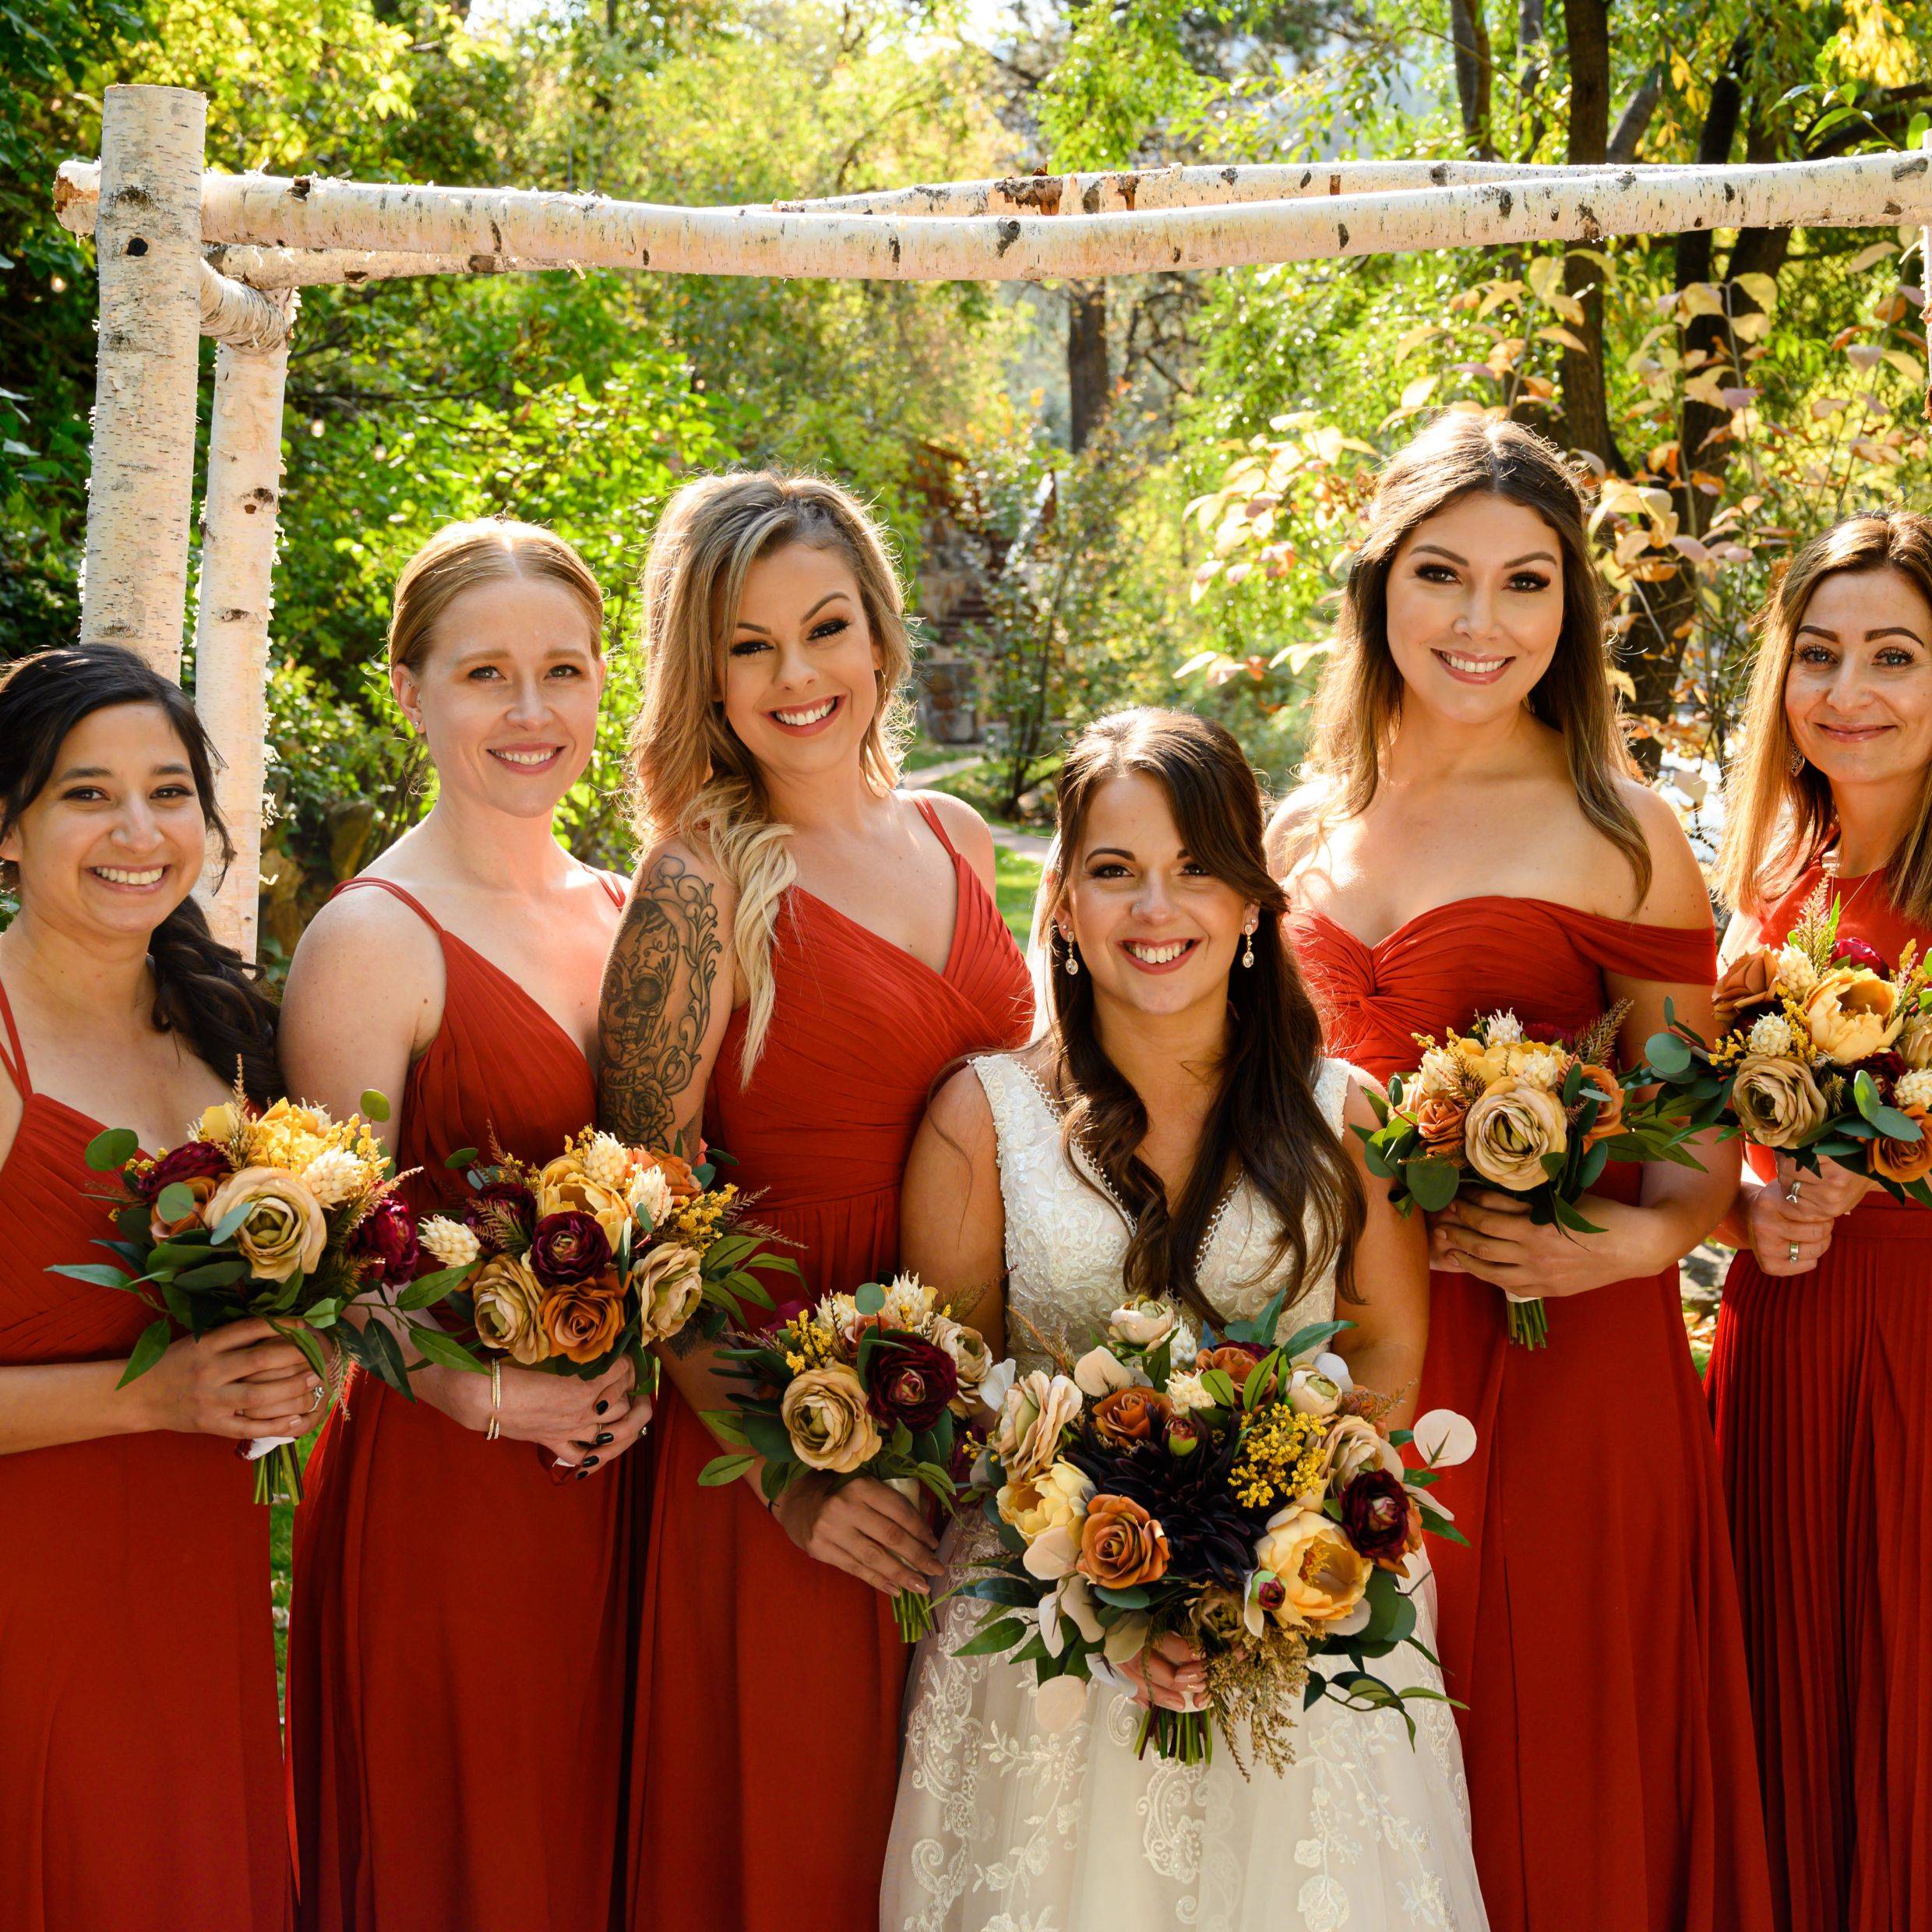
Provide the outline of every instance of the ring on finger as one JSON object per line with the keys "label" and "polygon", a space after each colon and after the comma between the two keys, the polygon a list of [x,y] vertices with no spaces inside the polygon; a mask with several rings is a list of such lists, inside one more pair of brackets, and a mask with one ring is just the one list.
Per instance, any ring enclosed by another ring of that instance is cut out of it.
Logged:
{"label": "ring on finger", "polygon": [[323,1386],[319,1384],[312,1393],[312,1398],[308,1407],[308,1412],[312,1414],[321,1406],[326,1392]]}
{"label": "ring on finger", "polygon": [[1800,1245],[1794,1240],[1788,1243],[1788,1261],[1794,1265],[1798,1263],[1800,1258]]}
{"label": "ring on finger", "polygon": [[1794,1176],[1789,1188],[1788,1197],[1791,1202],[1796,1203],[1800,1199],[1803,1176],[1800,1174]]}

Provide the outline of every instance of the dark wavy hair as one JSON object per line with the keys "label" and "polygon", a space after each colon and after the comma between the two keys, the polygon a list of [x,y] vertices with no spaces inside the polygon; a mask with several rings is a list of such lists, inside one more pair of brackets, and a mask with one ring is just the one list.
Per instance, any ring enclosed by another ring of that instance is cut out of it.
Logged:
{"label": "dark wavy hair", "polygon": [[1282,1224],[1268,1272],[1306,1282],[1334,1262],[1342,1298],[1356,1302],[1351,1263],[1366,1218],[1364,1188],[1341,1142],[1322,1115],[1313,1088],[1323,1052],[1321,1024],[1283,933],[1284,892],[1268,869],[1264,849],[1264,799],[1237,741],[1219,724],[1176,711],[1140,707],[1111,714],[1087,727],[1066,756],[1058,779],[1057,816],[1063,903],[1095,793],[1111,778],[1144,774],[1166,791],[1185,848],[1194,860],[1259,908],[1253,968],[1236,967],[1229,976],[1228,1052],[1197,1160],[1178,1201],[1169,1203],[1162,1180],[1137,1155],[1150,1124],[1142,1098],[1102,1050],[1095,1028],[1092,975],[1066,971],[1069,947],[1054,923],[1047,925],[1056,1081],[1066,1105],[1061,1131],[1070,1152],[1077,1144],[1133,1219],[1124,1268],[1126,1288],[1137,1297],[1172,1294],[1218,1325],[1222,1319],[1199,1286],[1196,1270],[1201,1243],[1227,1185],[1243,1172]]}
{"label": "dark wavy hair", "polygon": [[[51,649],[17,661],[0,677],[0,837],[10,830],[50,782],[66,738],[81,721],[97,710],[125,704],[153,704],[163,712],[183,748],[206,825],[225,865],[234,858],[234,845],[215,803],[211,746],[196,708],[181,688],[127,650],[109,644]],[[157,1029],[178,1033],[215,1074],[232,1081],[238,1066],[249,1098],[264,1104],[283,1091],[276,1046],[277,1007],[259,986],[260,969],[212,935],[200,905],[190,896],[153,931],[148,946],[156,992],[152,1019]]]}

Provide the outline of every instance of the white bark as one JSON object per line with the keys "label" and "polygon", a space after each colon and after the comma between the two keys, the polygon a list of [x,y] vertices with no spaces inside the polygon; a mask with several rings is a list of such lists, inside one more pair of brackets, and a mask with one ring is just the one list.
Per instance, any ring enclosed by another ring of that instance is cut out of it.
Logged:
{"label": "white bark", "polygon": [[[1922,324],[1927,343],[1928,369],[1923,414],[1932,420],[1932,206],[1929,206],[1927,224],[1920,231],[1920,283],[1923,294]],[[1929,157],[1932,157],[1932,129],[1929,129],[1921,136],[1921,144]]]}
{"label": "white bark", "polygon": [[269,351],[285,340],[289,329],[291,296],[266,294],[216,271],[204,260],[199,266],[198,281],[200,306],[200,333],[220,343],[256,351]]}
{"label": "white bark", "polygon": [[204,238],[215,243],[505,256],[531,266],[579,265],[727,275],[931,280],[1025,280],[1183,270],[1396,252],[1745,226],[1872,226],[1920,219],[1932,202],[1932,153],[1734,167],[1661,169],[1210,208],[1096,215],[891,220],[862,215],[682,209],[532,192],[356,184],[315,178],[210,176],[203,184]]}
{"label": "white bark", "polygon": [[97,386],[81,624],[83,642],[123,644],[171,675],[178,675],[185,609],[196,433],[200,301],[200,199],[205,120],[203,97],[185,89],[114,86],[105,94],[96,242],[100,287]]}
{"label": "white bark", "polygon": [[255,953],[263,811],[266,666],[281,467],[281,424],[288,351],[287,316],[274,345],[260,351],[224,343],[217,352],[203,529],[195,657],[195,701],[221,761],[217,777],[217,799],[237,851],[224,878],[212,869],[203,887],[216,934],[250,958]]}

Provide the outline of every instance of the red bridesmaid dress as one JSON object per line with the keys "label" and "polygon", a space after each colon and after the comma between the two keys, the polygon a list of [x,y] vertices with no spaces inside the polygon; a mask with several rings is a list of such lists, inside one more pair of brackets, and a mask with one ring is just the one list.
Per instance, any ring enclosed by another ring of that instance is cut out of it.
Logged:
{"label": "red bridesmaid dress", "polygon": [[[267,1512],[252,1503],[253,1476],[231,1441],[199,1434],[151,1432],[0,1455],[0,1927],[25,1932],[283,1932],[289,1912],[289,1867],[280,1786]],[[47,1272],[52,1266],[111,1259],[94,1242],[113,1234],[103,1200],[109,1183],[86,1168],[83,1155],[101,1124],[33,1088],[9,1007],[0,989],[0,1067],[24,1103],[19,1133],[0,1172],[0,1359],[9,1366],[125,1357],[152,1314],[134,1296]]]}
{"label": "red bridesmaid dress", "polygon": [[[1473,1546],[1434,1545],[1446,1686],[1468,1708],[1460,1713],[1479,1874],[1494,1932],[1764,1932],[1772,1921],[1736,1601],[1714,1446],[1683,1331],[1675,1269],[1549,1303],[1548,1347],[1529,1351],[1507,1341],[1502,1292],[1470,1275],[1432,1273],[1430,1327],[1421,1405],[1458,1408],[1475,1425],[1478,1451],[1438,1490]],[[1484,895],[1424,911],[1372,948],[1318,913],[1290,914],[1290,933],[1326,1025],[1329,1049],[1384,1080],[1418,1063],[1413,1034],[1438,1032],[1497,1009],[1568,1032],[1595,1019],[1608,1003],[1602,974],[1705,985],[1715,976],[1712,931],[1631,925],[1534,899]],[[1597,1191],[1634,1200],[1641,1171],[1613,1165]]]}
{"label": "red bridesmaid dress", "polygon": [[[296,1521],[287,1687],[290,1766],[303,1932],[605,1932],[614,1915],[628,1658],[629,1472],[634,1452],[585,1480],[554,1482],[535,1444],[485,1437],[360,1373],[321,1434]],[[424,1170],[404,1186],[411,1208],[426,1214],[463,1198],[466,1189],[444,1165],[450,1154],[491,1142],[532,1163],[548,1160],[595,1117],[594,1080],[580,1048],[522,988],[387,880],[366,877],[344,887],[388,890],[439,933],[447,981],[438,1035],[411,1069],[400,1111],[397,1164]]]}
{"label": "red bridesmaid dress", "polygon": [[[1729,1504],[1755,1711],[1779,1927],[1787,1932],[1932,1932],[1932,1212],[1875,1192],[1835,1225],[1832,1244],[1816,1269],[1795,1277],[1766,1277],[1748,1249],[1738,1253],[1726,1278],[1708,1378]],[[1894,966],[1909,942],[1932,947],[1932,931],[1909,924],[1889,905],[1882,874],[1836,881],[1843,935],[1863,939]],[[1814,869],[1758,921],[1762,943],[1777,944],[1821,876]],[[1769,1179],[1772,1158],[1753,1148],[1752,1165]]]}
{"label": "red bridesmaid dress", "polygon": [[[901,1698],[908,1658],[883,1595],[799,1551],[743,1482],[700,1489],[697,1473],[718,1451],[714,1437],[666,1380],[659,1415],[635,1724],[629,1885],[630,1932],[859,1932],[876,1924],[881,1872],[896,1793]],[[739,1082],[744,1009],[734,1014],[717,1060],[705,1133],[738,1158],[732,1178],[760,1197],[756,1218],[791,1242],[814,1298],[890,1274],[897,1264],[899,1191],[910,1146],[935,1085],[964,1056],[1021,1043],[1030,1032],[1032,992],[1023,961],[991,897],[923,800],[919,809],[954,861],[958,906],[950,956],[942,974],[795,886],[775,936],[776,1004],[767,1045],[748,1088]]]}

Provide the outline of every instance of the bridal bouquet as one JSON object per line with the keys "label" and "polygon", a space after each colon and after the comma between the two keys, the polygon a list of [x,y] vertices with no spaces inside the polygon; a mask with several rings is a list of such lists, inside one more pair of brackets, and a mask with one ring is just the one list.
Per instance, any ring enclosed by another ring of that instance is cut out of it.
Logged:
{"label": "bridal bouquet", "polygon": [[[232,1102],[207,1109],[187,1141],[153,1157],[141,1155],[132,1130],[109,1128],[91,1141],[84,1156],[93,1171],[117,1175],[122,1189],[112,1207],[119,1239],[102,1243],[122,1264],[79,1264],[53,1271],[135,1293],[157,1312],[132,1349],[122,1386],[151,1369],[178,1329],[197,1336],[244,1317],[262,1317],[301,1350],[333,1395],[340,1382],[318,1336],[331,1332],[347,1355],[408,1394],[401,1355],[379,1322],[361,1329],[341,1318],[353,1305],[381,1306],[420,1339],[434,1331],[409,1316],[443,1298],[451,1284],[442,1278],[415,1281],[419,1257],[413,1223],[394,1192],[399,1176],[362,1119],[386,1119],[388,1103],[375,1091],[361,1096],[361,1113],[338,1123],[323,1109],[281,1100],[259,1114],[238,1091]],[[290,1438],[261,1438],[242,1450],[256,1464],[256,1500],[269,1501],[275,1477],[294,1501],[301,1498],[300,1468]]]}
{"label": "bridal bouquet", "polygon": [[[1465,1183],[1485,1184],[1528,1199],[1532,1222],[1584,1232],[1599,1232],[1576,1206],[1610,1162],[1664,1159],[1696,1165],[1681,1145],[1694,1130],[1652,1105],[1630,1105],[1612,1064],[1617,1033],[1629,1007],[1622,1003],[1574,1038],[1532,1036],[1510,1011],[1479,1017],[1465,1033],[1448,1031],[1441,1042],[1417,1035],[1423,1056],[1419,1070],[1391,1078],[1387,1102],[1370,1094],[1380,1126],[1354,1130],[1364,1138],[1370,1171],[1395,1183],[1392,1200],[1405,1215],[1416,1207],[1433,1213],[1447,1207]],[[1541,1299],[1508,1297],[1508,1334],[1521,1345],[1539,1348],[1547,1341],[1547,1318]]]}
{"label": "bridal bouquet", "polygon": [[[732,1408],[704,1416],[721,1438],[742,1450],[714,1459],[699,1476],[706,1486],[731,1482],[763,1458],[762,1490],[771,1500],[795,1480],[814,1472],[875,1478],[913,1500],[928,1492],[943,1509],[954,1506],[960,1464],[974,1438],[968,1427],[990,1366],[989,1351],[979,1332],[953,1320],[932,1289],[904,1274],[888,1285],[866,1283],[851,1294],[830,1294],[783,1324],[756,1334],[740,1333],[721,1356],[751,1392],[734,1397]],[[892,1599],[899,1628],[906,1641],[915,1641],[931,1627],[931,1599],[918,1591],[901,1591]]]}
{"label": "bridal bouquet", "polygon": [[[1452,1411],[1432,1411],[1411,1433],[1384,1426],[1389,1401],[1353,1386],[1341,1358],[1320,1351],[1345,1322],[1317,1324],[1270,1346],[1282,1294],[1254,1321],[1230,1324],[1218,1346],[1196,1350],[1170,1303],[1141,1303],[1117,1310],[1097,1344],[1063,1373],[999,1365],[982,1391],[999,1412],[974,1485],[1003,1548],[962,1591],[994,1606],[957,1655],[1005,1654],[1035,1667],[1041,1722],[1056,1729],[1081,1714],[1088,1680],[1124,1683],[1116,1672],[1168,1634],[1181,1635],[1205,1659],[1207,1710],[1148,1709],[1138,1748],[1191,1764],[1211,1757],[1211,1717],[1242,1767],[1242,1726],[1257,1756],[1278,1771],[1292,1761],[1295,1714],[1327,1695],[1359,1710],[1396,1708],[1437,1691],[1395,1688],[1373,1673],[1376,1662],[1415,1639],[1416,1606],[1402,1585],[1425,1531],[1464,1541],[1428,1492],[1441,1467],[1467,1459],[1475,1432]],[[1400,1451],[1412,1441],[1424,1466],[1408,1468]],[[1341,1662],[1338,1672],[1310,1669],[1316,1659]]]}
{"label": "bridal bouquet", "polygon": [[1839,908],[1821,887],[1801,907],[1798,922],[1781,946],[1751,950],[1729,967],[1716,989],[1716,1042],[1708,1045],[1667,1009],[1668,1028],[1648,1040],[1641,1077],[1661,1083],[1662,1100],[1699,1131],[1711,1127],[1783,1153],[1814,1171],[1828,1158],[1878,1184],[1896,1197],[1932,1206],[1932,964],[1909,947],[1895,969],[1861,941],[1839,936]]}
{"label": "bridal bouquet", "polygon": [[540,1169],[495,1151],[487,1164],[471,1148],[451,1155],[448,1165],[464,1172],[472,1193],[457,1212],[423,1218],[416,1232],[421,1250],[443,1266],[429,1277],[465,1329],[464,1341],[444,1333],[414,1338],[432,1361],[472,1370],[505,1357],[523,1367],[594,1380],[626,1354],[636,1363],[642,1387],[650,1387],[656,1363],[647,1351],[693,1325],[711,1337],[743,1319],[743,1305],[772,1306],[758,1274],[798,1270],[795,1260],[765,1250],[762,1232],[745,1224],[743,1201],[735,1186],[717,1186],[712,1159],[693,1166],[676,1154],[627,1146],[607,1133],[587,1128]]}

